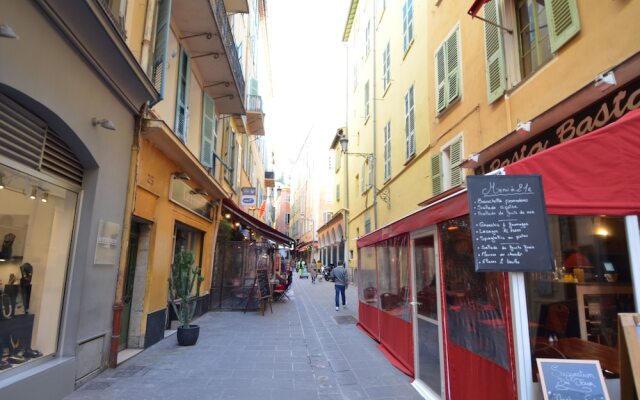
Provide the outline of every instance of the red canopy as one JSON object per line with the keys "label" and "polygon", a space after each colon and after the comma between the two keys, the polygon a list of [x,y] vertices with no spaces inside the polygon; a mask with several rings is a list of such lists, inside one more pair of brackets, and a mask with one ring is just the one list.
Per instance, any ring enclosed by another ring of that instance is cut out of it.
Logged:
{"label": "red canopy", "polygon": [[635,215],[640,213],[640,109],[636,109],[615,122],[576,139],[561,144],[505,167],[506,174],[541,174],[548,214],[579,215],[605,214],[610,215]]}
{"label": "red canopy", "polygon": [[468,14],[472,16],[473,17],[475,17],[481,8],[487,3],[492,0],[474,0],[469,10],[468,9]]}

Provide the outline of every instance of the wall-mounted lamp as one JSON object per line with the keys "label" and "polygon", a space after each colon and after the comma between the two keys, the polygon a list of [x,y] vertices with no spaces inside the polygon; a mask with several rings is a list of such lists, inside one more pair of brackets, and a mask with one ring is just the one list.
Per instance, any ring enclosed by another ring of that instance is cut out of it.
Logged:
{"label": "wall-mounted lamp", "polygon": [[516,132],[523,134],[528,133],[531,131],[531,121],[526,121],[528,122],[518,122],[516,126]]}
{"label": "wall-mounted lamp", "polygon": [[183,172],[174,172],[173,175],[174,179],[184,180],[186,181],[190,180],[190,179],[189,175]]}
{"label": "wall-mounted lamp", "polygon": [[95,126],[99,126],[105,129],[114,131],[117,129],[116,128],[112,121],[108,119],[102,118],[104,119],[92,118],[92,124],[95,128]]}
{"label": "wall-mounted lamp", "polygon": [[236,226],[234,227],[240,227],[241,224],[238,222],[237,221],[234,225]]}
{"label": "wall-mounted lamp", "polygon": [[37,195],[37,189],[34,185],[32,188],[31,194],[29,195],[29,199],[34,200],[36,199]]}
{"label": "wall-mounted lamp", "polygon": [[354,153],[348,152],[348,140],[345,134],[341,135],[341,136],[339,140],[343,153],[347,155],[354,155],[364,157],[368,159],[372,159],[374,154],[370,153]]}
{"label": "wall-mounted lamp", "polygon": [[0,37],[2,37],[12,39],[19,39],[19,37],[13,29],[12,27],[6,24],[0,24]]}
{"label": "wall-mounted lamp", "polygon": [[47,192],[43,192],[43,194],[41,200],[42,203],[47,203],[48,201],[48,197],[49,193]]}
{"label": "wall-mounted lamp", "polygon": [[599,86],[604,85],[604,86],[603,90],[609,87],[609,86],[613,86],[617,84],[617,83],[614,72],[612,71],[608,71],[610,72],[603,73],[599,75],[595,78],[595,87]]}

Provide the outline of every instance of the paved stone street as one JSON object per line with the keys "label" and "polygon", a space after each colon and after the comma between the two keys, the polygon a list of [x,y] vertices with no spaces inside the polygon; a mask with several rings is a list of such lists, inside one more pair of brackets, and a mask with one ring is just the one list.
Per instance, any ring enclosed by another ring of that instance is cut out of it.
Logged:
{"label": "paved stone street", "polygon": [[225,399],[321,400],[346,399],[421,399],[410,384],[411,379],[393,367],[376,347],[376,343],[355,326],[357,311],[357,289],[351,286],[347,291],[347,309],[335,312],[333,283],[322,281],[313,286],[309,280],[299,280],[296,275],[290,302],[273,304],[273,315],[268,310],[264,317],[255,312],[210,312],[196,321],[201,327],[199,342],[194,347],[178,347],[174,334],[122,364],[117,369],[107,370],[74,392],[68,399]]}

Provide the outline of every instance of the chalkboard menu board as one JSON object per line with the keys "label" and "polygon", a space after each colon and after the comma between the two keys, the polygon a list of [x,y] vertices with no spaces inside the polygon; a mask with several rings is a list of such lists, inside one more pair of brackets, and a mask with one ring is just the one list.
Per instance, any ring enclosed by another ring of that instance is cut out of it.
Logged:
{"label": "chalkboard menu board", "polygon": [[270,297],[271,295],[270,285],[268,275],[268,270],[264,269],[257,270],[257,274],[259,293],[259,298]]}
{"label": "chalkboard menu board", "polygon": [[610,400],[606,387],[599,361],[595,360],[575,360],[553,359],[542,359],[538,358],[537,362],[543,394],[545,400]]}
{"label": "chalkboard menu board", "polygon": [[467,183],[475,268],[477,272],[487,272],[491,271],[502,272],[552,271],[553,263],[541,179],[539,175],[491,175],[487,176],[468,176]]}

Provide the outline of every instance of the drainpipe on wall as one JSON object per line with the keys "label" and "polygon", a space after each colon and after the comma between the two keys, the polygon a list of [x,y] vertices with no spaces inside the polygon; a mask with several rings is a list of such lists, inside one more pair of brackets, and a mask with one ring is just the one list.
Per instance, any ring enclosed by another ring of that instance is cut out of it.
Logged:
{"label": "drainpipe on wall", "polygon": [[[348,272],[350,267],[348,260],[350,259],[349,244],[349,184],[348,177],[349,157],[345,154],[343,157],[345,161],[344,179],[345,185],[345,209],[343,215],[345,230],[345,238],[344,261],[343,259]],[[348,123],[349,117],[349,106],[348,108],[349,100],[349,50],[348,43],[345,43],[346,49],[346,83],[345,120],[345,130],[343,134],[348,137],[349,129]]]}
{"label": "drainpipe on wall", "polygon": [[372,5],[373,20],[372,21],[372,37],[373,35],[372,44],[372,55],[373,59],[372,62],[373,66],[372,79],[372,105],[372,134],[373,140],[372,159],[370,160],[373,164],[370,168],[373,174],[372,180],[374,219],[374,231],[378,229],[377,186],[377,175],[376,138],[377,119],[376,110],[376,89],[377,85],[376,72],[376,66],[377,62],[376,53],[376,31],[375,27],[376,21],[376,2],[374,1]]}
{"label": "drainpipe on wall", "polygon": [[117,357],[120,338],[122,311],[124,307],[123,302],[124,280],[127,264],[132,215],[135,202],[135,195],[137,183],[137,173],[139,162],[139,138],[142,127],[142,122],[147,110],[146,103],[141,109],[139,116],[136,117],[133,139],[131,150],[126,202],[124,212],[123,226],[121,240],[121,247],[116,287],[115,299],[113,307],[113,313],[111,342],[109,356],[109,367],[113,368],[117,367]]}

